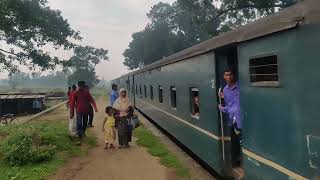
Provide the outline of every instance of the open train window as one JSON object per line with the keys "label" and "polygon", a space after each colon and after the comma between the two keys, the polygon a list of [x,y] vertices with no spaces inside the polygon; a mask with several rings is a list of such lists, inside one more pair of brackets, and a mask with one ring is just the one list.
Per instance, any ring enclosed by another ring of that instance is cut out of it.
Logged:
{"label": "open train window", "polygon": [[250,59],[249,63],[250,73],[250,81],[252,86],[264,86],[275,87],[279,86],[278,64],[278,60],[276,55],[270,55],[272,56],[268,56],[255,58]]}
{"label": "open train window", "polygon": [[170,89],[171,103],[172,108],[176,109],[177,105],[176,100],[176,88],[173,86],[171,86]]}
{"label": "open train window", "polygon": [[144,86],[144,94],[147,99],[147,89],[145,84]]}
{"label": "open train window", "polygon": [[159,103],[163,103],[163,90],[162,86],[159,86],[159,90],[158,88],[159,92]]}
{"label": "open train window", "polygon": [[190,101],[191,107],[190,112],[191,110],[191,116],[196,119],[199,119],[200,115],[199,102],[199,89],[197,88],[190,88]]}
{"label": "open train window", "polygon": [[153,99],[153,86],[150,85],[150,97],[152,101]]}

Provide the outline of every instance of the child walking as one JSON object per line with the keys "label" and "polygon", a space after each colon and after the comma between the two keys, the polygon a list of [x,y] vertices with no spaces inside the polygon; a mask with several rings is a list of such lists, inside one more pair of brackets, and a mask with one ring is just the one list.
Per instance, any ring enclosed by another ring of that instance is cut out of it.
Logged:
{"label": "child walking", "polygon": [[115,112],[113,108],[109,106],[107,107],[106,108],[106,114],[105,118],[103,122],[103,132],[105,132],[105,149],[108,149],[110,144],[110,148],[114,148],[114,142],[116,138],[115,121],[114,114]]}

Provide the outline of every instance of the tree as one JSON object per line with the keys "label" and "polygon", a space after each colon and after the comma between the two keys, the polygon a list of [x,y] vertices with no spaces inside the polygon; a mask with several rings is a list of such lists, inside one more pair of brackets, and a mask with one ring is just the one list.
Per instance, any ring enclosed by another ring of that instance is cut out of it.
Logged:
{"label": "tree", "polygon": [[195,44],[206,40],[214,36],[218,35],[217,29],[220,24],[220,19],[216,18],[218,11],[213,4],[213,0],[177,0],[173,5],[175,9],[175,21],[177,25],[177,31],[184,35],[184,37],[187,41],[190,47]]}
{"label": "tree", "polygon": [[217,29],[220,23],[219,19],[215,19],[217,10],[213,5],[211,0],[179,0],[171,5],[170,4],[161,2],[153,6],[147,15],[150,21],[147,25],[144,30],[133,34],[132,36],[133,40],[129,43],[129,48],[125,50],[123,54],[125,58],[124,64],[131,70],[150,64],[165,57],[175,53],[218,34]]}
{"label": "tree", "polygon": [[257,19],[266,16],[284,8],[288,7],[296,3],[299,0],[221,0],[222,4],[217,17],[224,21],[224,22],[220,28],[221,31],[227,31],[236,27],[240,26]]}
{"label": "tree", "polygon": [[163,58],[164,57],[174,53],[182,49],[182,48],[177,47],[178,42],[178,38],[171,32],[169,30],[167,26],[164,25],[155,29],[148,27],[144,30],[140,32],[132,34],[133,41],[129,44],[129,48],[125,50],[123,54],[125,58],[124,64],[132,70],[133,69],[139,68],[152,63]]}
{"label": "tree", "polygon": [[15,89],[17,86],[22,84],[23,83],[30,81],[30,75],[26,73],[21,72],[17,72],[17,73],[9,75],[8,82],[8,83],[12,89]]}
{"label": "tree", "polygon": [[[0,41],[7,45],[0,45],[0,71],[7,70],[11,73],[13,73],[18,70],[18,64],[27,65],[30,69],[34,69],[39,66],[41,70],[52,69],[58,65],[65,65],[65,62],[56,57],[52,57],[49,52],[42,49],[44,45],[51,44],[56,49],[63,47],[66,51],[75,47],[75,45],[71,40],[80,40],[79,32],[74,31],[70,26],[67,20],[62,17],[60,11],[51,9],[47,5],[47,0],[0,0]],[[9,49],[5,47],[14,47]]]}
{"label": "tree", "polygon": [[11,88],[15,89],[17,86],[27,88],[40,88],[47,87],[45,88],[54,87],[65,87],[67,84],[67,78],[68,74],[65,72],[50,72],[50,73],[46,75],[42,75],[39,73],[32,73],[31,75],[28,73],[20,72],[16,72],[16,73],[9,75],[7,81]]}
{"label": "tree", "polygon": [[89,46],[79,46],[74,49],[74,54],[70,59],[68,62],[68,66],[72,67],[72,73],[68,78],[68,84],[70,85],[75,84],[79,81],[86,81],[86,83],[89,87],[93,87],[100,82],[96,74],[95,69],[96,65],[100,63],[102,59],[103,60],[108,60],[108,50],[102,49],[103,48],[97,49],[96,48]]}

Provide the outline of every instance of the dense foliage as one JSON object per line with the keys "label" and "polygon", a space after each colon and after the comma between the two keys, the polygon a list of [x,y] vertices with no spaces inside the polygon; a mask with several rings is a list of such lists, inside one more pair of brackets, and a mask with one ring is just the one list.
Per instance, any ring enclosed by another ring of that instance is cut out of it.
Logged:
{"label": "dense foliage", "polygon": [[78,156],[87,153],[88,149],[94,147],[96,144],[96,138],[89,131],[84,141],[85,146],[79,147],[73,139],[69,137],[68,125],[65,122],[67,116],[62,114],[66,112],[62,109],[50,113],[41,117],[36,121],[24,124],[13,124],[6,126],[2,126],[0,129],[0,180],[11,179],[44,179],[57,170],[57,168],[63,165],[69,157]]}
{"label": "dense foliage", "polygon": [[227,31],[235,28],[257,19],[276,12],[282,9],[290,6],[296,3],[299,0],[222,0],[221,7],[219,11],[218,16],[224,23],[220,26],[221,31]]}
{"label": "dense foliage", "polygon": [[21,131],[23,132],[16,132],[11,135],[2,142],[0,150],[3,155],[3,158],[5,162],[11,165],[17,166],[24,165],[30,163],[37,163],[49,160],[53,158],[56,152],[56,147],[49,144],[49,142],[43,143],[48,140],[46,140],[39,136],[39,134],[33,134],[30,132]]}
{"label": "dense foliage", "polygon": [[130,69],[138,68],[152,63],[181,50],[191,46],[196,43],[203,41],[218,34],[217,29],[220,23],[219,19],[215,18],[217,10],[213,5],[207,5],[212,3],[212,0],[204,0],[200,1],[196,0],[179,0],[171,5],[170,4],[161,2],[153,6],[148,14],[147,14],[150,21],[143,31],[137,32],[132,35],[133,40],[123,54],[125,58],[124,64]]}
{"label": "dense foliage", "polygon": [[108,50],[102,49],[103,48],[98,49],[88,46],[84,47],[80,46],[81,47],[76,47],[74,50],[74,56],[72,56],[68,62],[70,67],[72,67],[72,73],[68,78],[68,84],[70,85],[75,84],[79,81],[86,81],[86,83],[89,87],[93,87],[100,82],[96,74],[95,69],[96,65],[100,63],[103,60],[108,60]]}
{"label": "dense foliage", "polygon": [[[104,49],[99,49],[88,46],[85,47],[75,44],[76,40],[81,40],[79,33],[73,30],[70,26],[67,20],[63,18],[59,10],[52,10],[47,4],[47,0],[0,0],[0,71],[6,70],[10,73],[9,82],[13,88],[19,84],[16,82],[21,80],[21,75],[18,71],[20,65],[25,65],[31,70],[35,71],[39,68],[43,71],[50,69],[55,69],[57,65],[64,67],[66,73],[58,73],[57,76],[59,80],[48,82],[54,84],[56,83],[61,84],[61,80],[66,81],[67,73],[71,74],[68,78],[69,85],[81,80],[86,80],[90,86],[94,86],[98,81],[95,71],[95,66],[102,60],[108,60],[107,55],[108,51]],[[51,56],[49,52],[43,49],[48,49],[48,47],[52,47],[56,49],[62,48],[66,50],[74,50],[74,55],[67,61]],[[51,80],[57,78],[50,76]]]}
{"label": "dense foliage", "polygon": [[64,62],[57,57],[51,56],[49,52],[45,51],[43,47],[49,44],[56,49],[61,48],[68,50],[74,48],[75,44],[71,40],[80,40],[79,32],[74,31],[70,26],[67,20],[63,18],[60,11],[54,10],[47,6],[47,0],[0,0],[0,71],[6,70],[13,74],[16,70],[17,71],[20,64],[25,65],[32,69],[39,67],[43,70],[52,69],[59,64],[64,66]]}
{"label": "dense foliage", "polygon": [[21,72],[17,72],[13,74],[12,74],[6,79],[0,80],[0,85],[4,86],[8,86],[13,89],[15,89],[19,87],[28,88],[53,88],[51,87],[60,88],[65,88],[67,85],[67,77],[69,73],[65,72],[50,72],[49,74],[45,75],[36,74],[32,74]]}
{"label": "dense foliage", "polygon": [[172,5],[161,2],[153,6],[147,15],[150,21],[145,28],[145,29],[139,32],[133,33],[132,37],[133,39],[123,54],[125,58],[124,64],[131,70],[145,66],[193,45],[206,40],[221,33],[245,24],[254,20],[272,13],[294,4],[298,0],[222,0],[218,1],[210,0],[177,0]]}
{"label": "dense foliage", "polygon": [[64,88],[68,85],[77,84],[78,81],[83,80],[91,87],[93,87],[100,82],[96,74],[95,67],[103,60],[108,60],[107,55],[108,51],[104,49],[98,49],[88,46],[84,47],[80,46],[74,49],[74,54],[67,63],[67,67],[62,71],[52,72],[46,75],[42,75],[38,73],[32,73],[32,74],[21,72],[16,72],[13,74],[9,75],[8,79],[2,80],[1,79],[0,84],[10,86],[13,90],[17,87],[32,88],[53,88],[51,87],[59,88],[57,87]]}

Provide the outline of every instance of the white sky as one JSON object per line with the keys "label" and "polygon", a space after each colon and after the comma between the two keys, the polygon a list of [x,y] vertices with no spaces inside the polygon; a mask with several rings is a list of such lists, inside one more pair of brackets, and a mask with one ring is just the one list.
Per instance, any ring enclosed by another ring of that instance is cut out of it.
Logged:
{"label": "white sky", "polygon": [[[132,33],[142,30],[148,21],[146,13],[150,10],[151,6],[161,1],[171,3],[175,0],[98,0],[49,0],[49,5],[54,9],[58,9],[62,11],[62,15],[69,20],[69,22],[74,29],[80,31],[83,38],[83,45],[89,45],[100,48],[104,48],[109,50],[109,57],[110,61],[101,63],[97,67],[97,73],[101,79],[102,78],[109,80],[119,76],[127,72],[127,68],[123,65],[124,58],[122,54],[132,39],[131,37]],[[58,55],[61,57],[68,57],[69,53],[65,52]]]}
{"label": "white sky", "polygon": [[[146,14],[150,10],[152,6],[161,1],[171,3],[176,0],[49,0],[49,6],[54,9],[58,9],[62,11],[63,17],[67,19],[74,30],[80,31],[83,38],[82,45],[87,45],[99,48],[104,48],[109,50],[109,61],[103,62],[97,66],[97,73],[99,78],[109,80],[128,72],[127,68],[123,64],[124,57],[121,55],[127,47],[132,39],[131,37],[132,33],[142,30],[148,21]],[[72,55],[72,52],[64,51],[55,51],[51,50],[52,54],[61,58],[66,59]],[[0,73],[0,78],[7,78],[7,73]],[[27,71],[27,68],[22,67],[21,71]]]}

